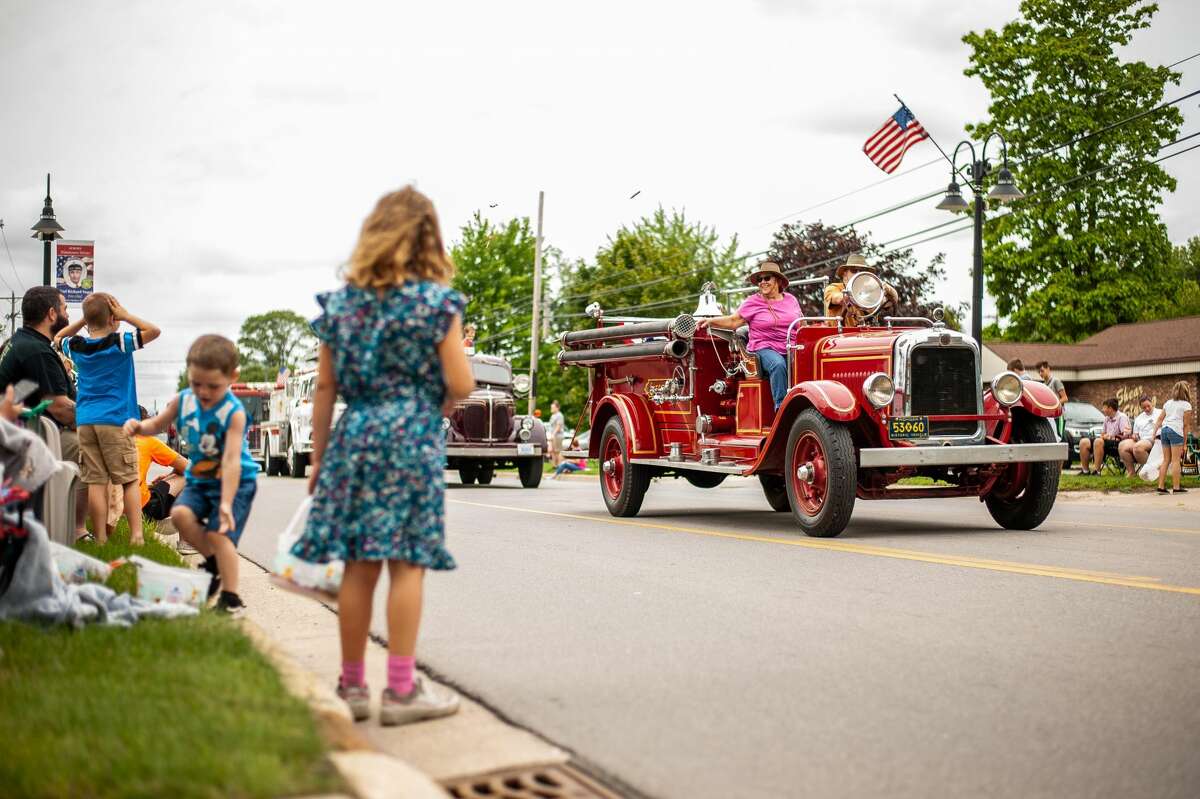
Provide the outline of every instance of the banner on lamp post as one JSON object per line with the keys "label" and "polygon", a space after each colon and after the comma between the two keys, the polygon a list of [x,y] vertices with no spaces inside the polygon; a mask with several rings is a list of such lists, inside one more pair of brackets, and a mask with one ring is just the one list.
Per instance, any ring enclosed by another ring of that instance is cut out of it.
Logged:
{"label": "banner on lamp post", "polygon": [[62,292],[68,304],[78,305],[94,291],[94,241],[63,241],[56,242],[55,272],[55,284],[57,289]]}

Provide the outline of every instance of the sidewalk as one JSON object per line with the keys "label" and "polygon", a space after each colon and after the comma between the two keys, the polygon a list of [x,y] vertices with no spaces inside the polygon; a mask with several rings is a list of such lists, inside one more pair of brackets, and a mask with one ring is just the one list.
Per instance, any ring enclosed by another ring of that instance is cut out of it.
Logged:
{"label": "sidewalk", "polygon": [[243,558],[240,591],[247,605],[248,633],[274,658],[290,689],[307,699],[335,747],[342,749],[333,759],[359,796],[444,797],[448,795],[438,784],[494,772],[567,763],[569,754],[532,734],[507,724],[485,707],[463,696],[460,712],[450,717],[397,727],[383,728],[378,722],[379,679],[386,671],[386,649],[373,641],[369,641],[365,667],[372,682],[372,714],[368,721],[352,724],[348,711],[333,691],[340,671],[337,617],[325,604],[277,588],[257,564]]}

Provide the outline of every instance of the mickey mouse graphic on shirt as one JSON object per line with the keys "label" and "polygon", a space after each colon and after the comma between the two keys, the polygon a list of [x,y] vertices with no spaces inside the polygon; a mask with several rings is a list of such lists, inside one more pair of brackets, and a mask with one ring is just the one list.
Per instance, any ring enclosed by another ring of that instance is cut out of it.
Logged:
{"label": "mickey mouse graphic on shirt", "polygon": [[211,421],[199,439],[198,448],[203,458],[193,464],[192,469],[195,478],[216,479],[220,477],[221,450],[218,437],[220,426],[216,421]]}

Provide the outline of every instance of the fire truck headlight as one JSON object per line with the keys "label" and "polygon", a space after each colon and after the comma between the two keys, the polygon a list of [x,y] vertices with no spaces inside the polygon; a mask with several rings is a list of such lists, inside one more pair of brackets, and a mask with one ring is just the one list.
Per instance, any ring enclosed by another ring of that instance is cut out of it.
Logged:
{"label": "fire truck headlight", "polygon": [[531,386],[531,381],[529,376],[525,374],[519,374],[513,377],[513,388],[515,393],[522,394],[527,394]]}
{"label": "fire truck headlight", "polygon": [[524,442],[529,440],[531,437],[531,431],[527,429],[521,429],[518,434],[519,439]]}
{"label": "fire truck headlight", "polygon": [[884,291],[882,282],[877,276],[868,272],[859,272],[852,276],[847,285],[846,290],[851,301],[860,308],[868,312],[873,312],[881,306],[884,298]]}
{"label": "fire truck headlight", "polygon": [[520,426],[522,430],[526,431],[530,431],[534,426],[534,418],[527,416],[522,419]]}
{"label": "fire truck headlight", "polygon": [[1011,406],[1017,403],[1020,399],[1022,392],[1021,378],[1013,372],[1007,371],[995,376],[991,383],[992,393],[999,403],[1006,406]]}
{"label": "fire truck headlight", "polygon": [[863,384],[863,393],[867,400],[877,409],[881,409],[891,404],[895,394],[895,387],[891,377],[881,372],[877,372],[868,376]]}

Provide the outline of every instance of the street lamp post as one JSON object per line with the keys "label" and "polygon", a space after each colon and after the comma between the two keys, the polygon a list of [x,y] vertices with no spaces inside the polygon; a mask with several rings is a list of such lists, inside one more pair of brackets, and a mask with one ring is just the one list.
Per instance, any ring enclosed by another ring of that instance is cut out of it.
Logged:
{"label": "street lamp post", "polygon": [[50,174],[47,174],[47,190],[41,218],[31,229],[35,231],[32,237],[41,240],[44,246],[43,273],[43,285],[51,286],[51,252],[52,242],[56,239],[62,238],[60,234],[64,229],[56,220],[50,193]]}
{"label": "street lamp post", "polygon": [[982,349],[982,311],[984,287],[982,241],[985,201],[982,191],[983,180],[991,171],[987,159],[987,147],[992,137],[1000,138],[1002,146],[1003,166],[998,173],[995,185],[987,194],[987,200],[1003,203],[1019,199],[1025,196],[1016,186],[1007,161],[1007,144],[1000,132],[992,132],[984,140],[979,158],[973,144],[968,141],[961,141],[955,149],[951,164],[951,180],[945,196],[936,207],[940,210],[959,212],[967,210],[969,206],[963,197],[957,180],[958,172],[956,161],[959,152],[965,144],[971,151],[971,168],[969,186],[973,193],[974,226],[973,232],[972,333],[977,343]]}

